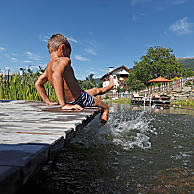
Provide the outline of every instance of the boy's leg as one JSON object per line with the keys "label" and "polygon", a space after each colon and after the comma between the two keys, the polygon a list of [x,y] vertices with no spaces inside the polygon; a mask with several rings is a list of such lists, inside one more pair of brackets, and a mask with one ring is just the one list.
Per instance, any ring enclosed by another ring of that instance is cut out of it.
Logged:
{"label": "boy's leg", "polygon": [[102,101],[99,99],[95,97],[93,97],[94,101],[94,104],[92,105],[100,107],[104,110],[102,110],[101,119],[102,123],[104,123],[105,124],[108,120],[109,109],[107,105]]}
{"label": "boy's leg", "polygon": [[106,93],[107,91],[111,90],[114,86],[113,78],[112,75],[110,75],[109,80],[109,85],[103,88],[94,88],[87,90],[85,90],[87,93],[93,96],[101,95]]}

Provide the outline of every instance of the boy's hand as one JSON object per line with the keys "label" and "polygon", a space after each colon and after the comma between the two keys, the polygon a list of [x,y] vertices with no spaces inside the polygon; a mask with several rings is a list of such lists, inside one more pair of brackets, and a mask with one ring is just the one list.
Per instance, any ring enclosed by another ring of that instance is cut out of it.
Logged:
{"label": "boy's hand", "polygon": [[60,103],[55,102],[51,102],[48,104],[46,104],[50,106],[51,105],[58,105]]}
{"label": "boy's hand", "polygon": [[82,107],[78,105],[73,105],[67,104],[61,108],[63,109],[61,110],[65,110],[69,111],[72,110],[81,111],[84,109]]}

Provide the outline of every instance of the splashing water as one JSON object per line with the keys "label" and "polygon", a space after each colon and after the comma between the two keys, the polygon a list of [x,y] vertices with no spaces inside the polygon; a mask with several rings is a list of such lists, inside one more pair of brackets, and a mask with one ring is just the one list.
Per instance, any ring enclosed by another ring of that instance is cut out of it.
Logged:
{"label": "splashing water", "polygon": [[[118,145],[120,145],[123,149],[128,150],[135,147],[136,146],[142,149],[147,149],[151,147],[151,144],[149,135],[150,133],[155,134],[157,134],[155,128],[150,124],[151,122],[154,118],[150,117],[147,117],[148,112],[146,111],[138,111],[132,114],[131,115],[129,111],[125,112],[123,111],[120,113],[111,113],[110,116],[108,123],[104,126],[98,126],[98,130],[93,131],[95,137],[96,136],[97,137],[101,144],[105,144],[112,143]],[[97,123],[96,121],[93,128],[90,124],[87,128],[89,130],[93,130],[97,128]]]}
{"label": "splashing water", "polygon": [[[138,113],[138,112],[131,118],[127,117],[128,113],[126,114],[122,111],[120,118],[117,116],[119,115],[112,116],[114,117],[110,119],[111,132],[114,138],[113,141],[114,143],[119,144],[125,149],[127,149],[127,150],[136,146],[140,147],[138,148],[146,149],[151,147],[151,144],[149,134],[150,132],[154,132],[151,128],[150,124],[150,120],[146,119],[145,114],[148,112],[144,111]],[[118,119],[115,119],[116,116]]]}

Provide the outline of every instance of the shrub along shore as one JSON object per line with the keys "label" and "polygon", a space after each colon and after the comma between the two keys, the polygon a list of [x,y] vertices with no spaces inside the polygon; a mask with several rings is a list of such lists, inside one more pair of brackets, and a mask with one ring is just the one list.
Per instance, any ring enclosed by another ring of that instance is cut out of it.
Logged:
{"label": "shrub along shore", "polygon": [[175,105],[182,108],[188,108],[194,110],[194,101],[192,100],[180,100],[176,102],[172,101],[171,104],[174,105]]}
{"label": "shrub along shore", "polygon": [[[10,76],[8,77],[10,78],[6,79],[2,76],[0,76],[0,99],[3,100],[27,100],[40,101],[42,100],[39,95],[35,87],[35,83],[38,78],[38,75],[36,74],[32,74],[28,73],[21,76],[16,74],[14,76]],[[51,85],[48,82],[44,85],[45,89],[45,90],[48,96],[51,101],[57,101],[57,98],[55,93],[54,90]]]}

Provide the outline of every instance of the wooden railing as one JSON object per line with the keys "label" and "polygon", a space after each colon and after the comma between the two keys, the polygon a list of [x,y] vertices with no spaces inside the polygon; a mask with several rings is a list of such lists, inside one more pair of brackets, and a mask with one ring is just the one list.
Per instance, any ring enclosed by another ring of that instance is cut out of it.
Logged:
{"label": "wooden railing", "polygon": [[181,87],[185,86],[185,84],[187,81],[194,82],[194,75],[193,77],[183,78],[178,80],[174,80],[171,82],[165,83],[160,85],[160,88],[159,86],[153,87],[149,87],[143,90],[137,92],[142,94],[159,92],[165,92],[170,91],[174,89],[183,88]]}
{"label": "wooden railing", "polygon": [[[137,93],[141,94],[145,96],[151,94],[159,92],[163,92],[163,93],[171,91],[174,89],[182,88],[185,84],[187,81],[194,82],[194,76],[192,77],[184,78],[177,80],[173,80],[173,82],[165,83],[161,85],[159,86],[161,87],[149,87],[143,90],[139,91],[137,91]],[[107,93],[103,95],[102,94],[102,98],[107,98],[105,97],[114,98],[122,98],[122,96],[125,98],[132,98],[132,94],[136,92],[124,92],[124,96],[120,93],[115,92],[113,93]]]}

